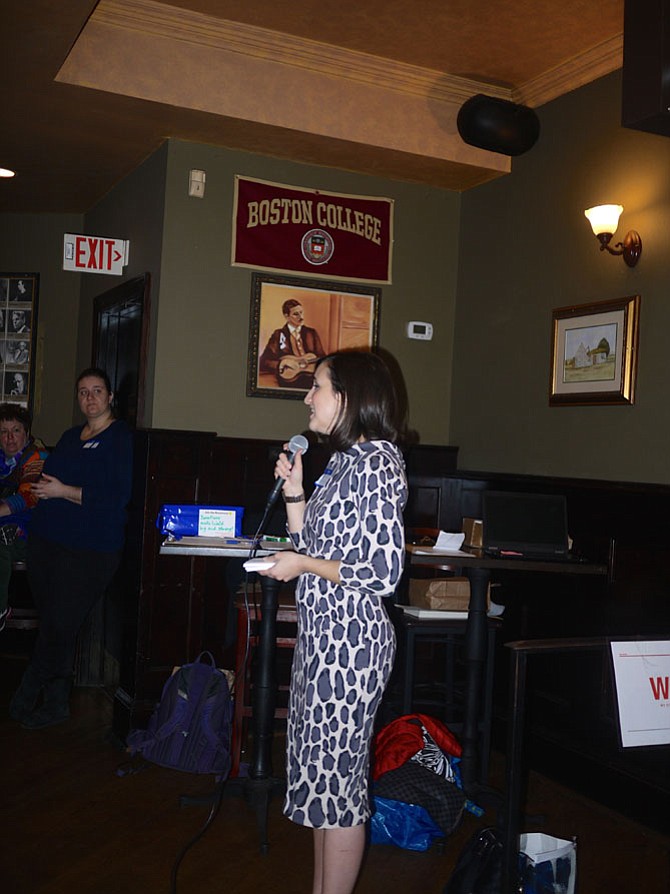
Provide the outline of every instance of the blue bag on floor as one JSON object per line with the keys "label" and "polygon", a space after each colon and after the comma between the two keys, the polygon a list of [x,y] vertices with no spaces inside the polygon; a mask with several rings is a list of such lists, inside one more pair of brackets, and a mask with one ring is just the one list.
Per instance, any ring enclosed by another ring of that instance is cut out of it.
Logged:
{"label": "blue bag on floor", "polygon": [[[231,761],[230,747],[233,705],[225,673],[216,668],[213,656],[208,652],[202,652],[194,662],[176,669],[164,685],[160,701],[151,716],[146,730],[132,730],[127,737],[127,746],[131,754],[141,753],[145,759],[161,766],[193,773],[211,773],[226,777],[230,769]],[[210,663],[201,660],[206,655]]]}
{"label": "blue bag on floor", "polygon": [[371,798],[374,811],[370,821],[371,844],[392,844],[402,848],[420,852],[428,850],[434,839],[444,839],[444,834],[424,807],[399,801],[391,800],[376,795]]}

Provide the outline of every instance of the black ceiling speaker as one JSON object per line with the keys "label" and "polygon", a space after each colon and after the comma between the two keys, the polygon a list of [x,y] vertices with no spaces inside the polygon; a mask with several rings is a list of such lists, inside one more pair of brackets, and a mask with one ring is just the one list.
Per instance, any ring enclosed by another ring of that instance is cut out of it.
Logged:
{"label": "black ceiling speaker", "polygon": [[479,148],[511,156],[516,156],[527,152],[536,142],[539,136],[540,124],[537,115],[531,108],[498,98],[477,94],[463,104],[457,116],[457,127],[460,135],[465,142]]}

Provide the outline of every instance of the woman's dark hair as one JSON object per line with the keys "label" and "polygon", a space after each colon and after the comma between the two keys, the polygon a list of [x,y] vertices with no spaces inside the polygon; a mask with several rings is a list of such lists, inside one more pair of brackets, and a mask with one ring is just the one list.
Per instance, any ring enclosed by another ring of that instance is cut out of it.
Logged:
{"label": "woman's dark hair", "polygon": [[23,426],[27,434],[29,434],[32,426],[32,418],[30,413],[26,408],[14,403],[2,403],[0,406],[0,422],[6,422],[17,421]]}
{"label": "woman's dark hair", "polygon": [[342,397],[341,411],[328,437],[335,450],[346,450],[362,437],[367,440],[380,440],[397,441],[399,433],[397,424],[398,404],[396,392],[388,367],[379,356],[367,351],[340,351],[318,359],[317,368],[326,363],[334,392]]}
{"label": "woman's dark hair", "polygon": [[112,389],[110,380],[107,374],[103,369],[95,367],[91,367],[82,371],[79,375],[76,380],[75,390],[78,391],[79,385],[82,380],[87,377],[94,377],[103,381],[108,392],[112,394]]}

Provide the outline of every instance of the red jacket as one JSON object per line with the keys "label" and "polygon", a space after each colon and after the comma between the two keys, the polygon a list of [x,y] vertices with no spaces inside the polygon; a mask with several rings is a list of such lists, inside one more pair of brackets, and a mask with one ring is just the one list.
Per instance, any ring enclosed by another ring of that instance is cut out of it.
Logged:
{"label": "red jacket", "polygon": [[444,724],[432,717],[422,714],[409,714],[401,716],[384,727],[376,736],[374,742],[374,752],[373,779],[377,779],[385,773],[402,765],[423,748],[424,744],[421,726],[422,724],[441,750],[454,757],[461,757],[461,746],[457,739]]}

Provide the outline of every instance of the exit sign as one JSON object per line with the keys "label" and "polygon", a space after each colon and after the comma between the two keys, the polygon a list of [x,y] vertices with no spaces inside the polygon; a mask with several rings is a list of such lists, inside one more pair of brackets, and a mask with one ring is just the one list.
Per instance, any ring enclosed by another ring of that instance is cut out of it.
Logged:
{"label": "exit sign", "polygon": [[106,237],[71,234],[64,234],[63,261],[63,270],[70,270],[113,275],[122,275],[123,268],[128,262],[129,241],[125,240]]}

